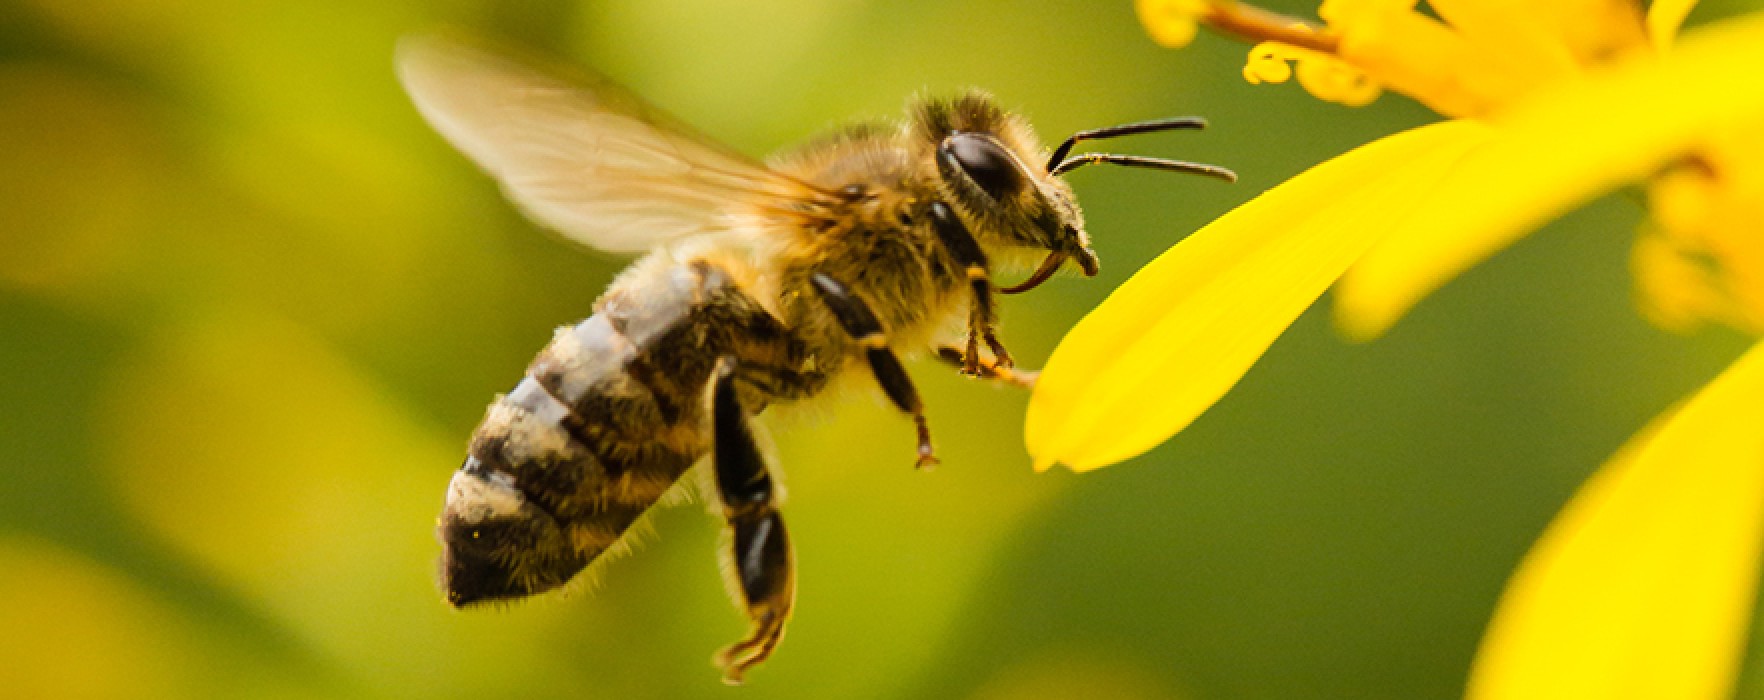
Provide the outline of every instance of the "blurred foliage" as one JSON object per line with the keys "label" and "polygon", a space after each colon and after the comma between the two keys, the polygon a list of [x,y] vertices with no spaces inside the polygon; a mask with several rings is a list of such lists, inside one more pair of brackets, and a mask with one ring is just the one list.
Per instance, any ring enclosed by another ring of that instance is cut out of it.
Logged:
{"label": "blurred foliage", "polygon": [[0,686],[20,697],[835,697],[1445,698],[1456,694],[1505,575],[1576,484],[1639,426],[1729,363],[1742,343],[1726,333],[1671,337],[1649,328],[1630,307],[1626,255],[1638,207],[1613,197],[1571,215],[1445,288],[1378,344],[1346,346],[1316,312],[1303,318],[1234,392],[1179,439],[1125,466],[1088,476],[1030,474],[1019,436],[1024,395],[964,381],[929,361],[914,364],[946,465],[931,474],[911,470],[911,426],[872,396],[840,397],[771,421],[791,499],[787,508],[802,570],[799,611],[781,651],[738,692],[720,687],[708,655],[744,630],[715,570],[718,523],[695,506],[655,513],[656,538],[572,592],[498,609],[451,612],[435,589],[433,523],[447,479],[490,396],[512,385],[554,326],[578,319],[623,260],[572,247],[520,220],[488,181],[421,123],[392,77],[391,45],[402,33],[456,24],[596,67],[709,133],[757,156],[849,118],[896,115],[906,95],[982,85],[1028,114],[1049,139],[1082,128],[1179,113],[1209,116],[1211,131],[1123,140],[1118,149],[1227,164],[1244,176],[1236,187],[1139,171],[1088,169],[1073,176],[1105,267],[1097,280],[1063,279],[1005,306],[1011,349],[1033,366],[1073,322],[1144,261],[1232,205],[1331,155],[1429,116],[1398,97],[1355,111],[1239,80],[1243,48],[1209,36],[1181,54],[1155,48],[1124,3],[594,2],[196,2],[17,0],[0,5],[0,476]]}

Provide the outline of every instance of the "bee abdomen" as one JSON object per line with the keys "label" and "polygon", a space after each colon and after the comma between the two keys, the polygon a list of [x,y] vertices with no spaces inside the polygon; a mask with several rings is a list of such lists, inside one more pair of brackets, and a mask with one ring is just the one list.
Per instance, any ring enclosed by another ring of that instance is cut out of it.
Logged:
{"label": "bee abdomen", "polygon": [[[711,446],[704,406],[706,388],[718,358],[726,354],[751,354],[756,337],[775,345],[789,338],[780,323],[712,264],[697,262],[649,270],[663,274],[622,278],[593,317],[557,331],[514,389],[496,401],[474,435],[467,464],[455,478],[468,486],[451,490],[441,533],[448,546],[447,572],[452,601],[528,595],[561,584],[610,547]],[[508,542],[484,542],[488,535],[508,536]],[[774,350],[768,356],[776,359],[793,353]],[[456,582],[477,588],[459,591]]]}

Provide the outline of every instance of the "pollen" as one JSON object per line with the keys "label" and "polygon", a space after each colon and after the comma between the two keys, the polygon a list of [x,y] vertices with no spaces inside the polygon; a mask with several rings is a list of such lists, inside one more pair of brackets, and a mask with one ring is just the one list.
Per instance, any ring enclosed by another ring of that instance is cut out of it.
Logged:
{"label": "pollen", "polygon": [[1252,48],[1243,70],[1244,79],[1251,84],[1274,83],[1283,83],[1291,79],[1293,72],[1290,62],[1301,60],[1310,60],[1318,55],[1278,42],[1261,42]]}
{"label": "pollen", "polygon": [[1317,98],[1353,107],[1363,106],[1375,100],[1382,91],[1382,86],[1363,71],[1332,55],[1275,41],[1266,41],[1252,48],[1243,70],[1244,79],[1251,84],[1287,82],[1296,72],[1300,85]]}

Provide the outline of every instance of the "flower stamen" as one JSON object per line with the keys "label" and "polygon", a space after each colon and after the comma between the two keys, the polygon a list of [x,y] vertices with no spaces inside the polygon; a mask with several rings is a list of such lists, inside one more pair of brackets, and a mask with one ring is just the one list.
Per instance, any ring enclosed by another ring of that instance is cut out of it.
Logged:
{"label": "flower stamen", "polygon": [[1210,11],[1200,18],[1210,29],[1254,43],[1273,41],[1321,54],[1338,55],[1340,47],[1340,37],[1325,28],[1313,25],[1302,20],[1251,5],[1234,2],[1209,2]]}

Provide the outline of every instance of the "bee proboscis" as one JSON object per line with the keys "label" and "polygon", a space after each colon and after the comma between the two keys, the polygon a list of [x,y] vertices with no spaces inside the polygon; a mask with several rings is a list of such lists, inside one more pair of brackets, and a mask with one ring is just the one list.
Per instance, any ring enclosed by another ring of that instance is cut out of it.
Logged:
{"label": "bee proboscis", "polygon": [[[1048,153],[1025,122],[980,91],[911,101],[904,122],[847,126],[761,164],[701,138],[601,78],[549,68],[457,37],[429,35],[402,40],[396,59],[402,83],[429,124],[500,183],[508,197],[534,221],[602,251],[646,253],[613,281],[585,321],[558,329],[515,387],[492,402],[449,486],[439,528],[446,599],[455,606],[528,596],[561,586],[625,537],[628,527],[707,455],[713,492],[732,535],[725,569],[753,630],[715,657],[730,683],[774,652],[794,604],[794,563],[769,466],[749,424],[766,406],[813,397],[843,372],[869,372],[887,398],[915,423],[917,465],[937,462],[919,395],[894,349],[931,345],[940,328],[963,323],[965,338],[933,349],[967,375],[1026,384],[1034,375],[1016,369],[998,336],[994,292],[1027,292],[1072,260],[1087,277],[1098,268],[1075,196],[1060,175],[1088,163],[1113,163],[1233,178],[1223,167],[1106,153],[1067,154],[1078,141],[1205,125],[1199,118],[1175,118],[1079,132]],[[1025,283],[997,289],[990,278],[994,260],[1042,257]]]}

